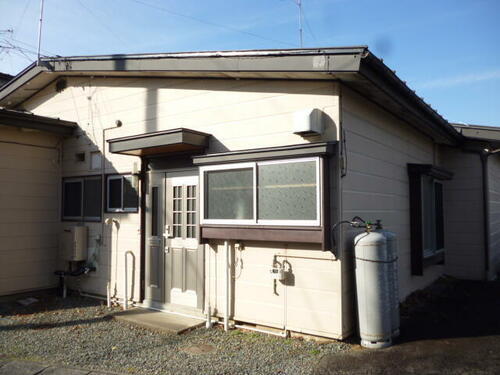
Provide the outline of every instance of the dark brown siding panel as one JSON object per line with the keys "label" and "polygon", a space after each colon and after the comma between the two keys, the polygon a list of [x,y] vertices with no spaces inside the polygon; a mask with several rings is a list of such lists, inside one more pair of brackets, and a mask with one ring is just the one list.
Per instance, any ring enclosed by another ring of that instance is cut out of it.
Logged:
{"label": "dark brown siding panel", "polygon": [[265,241],[284,242],[307,243],[318,243],[323,244],[324,237],[324,233],[321,228],[313,229],[284,228],[278,229],[274,228],[236,227],[201,226],[201,235],[203,240],[212,239],[237,240],[254,240]]}

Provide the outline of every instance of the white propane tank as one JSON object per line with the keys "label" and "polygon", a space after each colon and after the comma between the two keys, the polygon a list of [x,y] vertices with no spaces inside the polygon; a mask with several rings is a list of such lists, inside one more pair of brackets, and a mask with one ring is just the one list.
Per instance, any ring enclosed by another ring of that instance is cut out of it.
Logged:
{"label": "white propane tank", "polygon": [[394,259],[388,251],[386,234],[382,231],[368,230],[356,236],[354,240],[355,256],[357,300],[358,310],[359,328],[362,346],[368,348],[375,349],[387,347],[392,344],[392,312],[394,305],[391,295],[394,291],[390,281],[393,272],[392,265]]}

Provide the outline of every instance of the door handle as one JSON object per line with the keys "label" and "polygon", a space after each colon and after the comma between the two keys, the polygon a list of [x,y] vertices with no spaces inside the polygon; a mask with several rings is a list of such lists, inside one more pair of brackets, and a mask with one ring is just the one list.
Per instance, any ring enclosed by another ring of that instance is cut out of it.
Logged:
{"label": "door handle", "polygon": [[168,237],[165,235],[163,235],[163,241],[164,251],[165,253],[169,253],[170,251],[170,249],[167,243]]}
{"label": "door handle", "polygon": [[165,225],[165,230],[166,238],[173,238],[173,234],[171,232],[171,225]]}

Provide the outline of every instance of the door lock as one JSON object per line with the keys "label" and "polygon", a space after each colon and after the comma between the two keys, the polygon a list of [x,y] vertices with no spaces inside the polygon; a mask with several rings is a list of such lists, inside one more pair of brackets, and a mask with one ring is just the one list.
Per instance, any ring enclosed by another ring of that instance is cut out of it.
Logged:
{"label": "door lock", "polygon": [[165,234],[166,238],[173,238],[173,234],[171,232],[171,225],[165,225]]}

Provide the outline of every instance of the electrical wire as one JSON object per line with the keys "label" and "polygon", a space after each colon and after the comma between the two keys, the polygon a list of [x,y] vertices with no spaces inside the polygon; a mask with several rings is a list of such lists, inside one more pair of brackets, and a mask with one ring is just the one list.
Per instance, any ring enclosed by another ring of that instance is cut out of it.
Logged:
{"label": "electrical wire", "polygon": [[167,9],[163,7],[145,2],[140,0],[128,0],[151,8],[156,9],[175,16],[195,21],[199,23],[228,30],[229,31],[246,35],[272,42],[290,46],[297,47],[297,45],[293,43],[281,41],[276,39],[270,38],[254,33],[242,30],[236,28],[205,20],[195,17]]}
{"label": "electrical wire", "polygon": [[98,22],[104,28],[119,41],[124,44],[126,44],[125,40],[124,40],[116,33],[104,22],[89,8],[80,0],[76,0],[82,8],[86,10],[89,14],[95,18]]}
{"label": "electrical wire", "polygon": [[16,26],[15,28],[14,26],[14,31],[17,31],[21,26],[24,19],[25,15],[30,3],[30,0],[26,0],[26,2],[23,11],[19,20]]}

